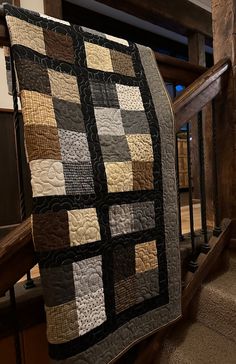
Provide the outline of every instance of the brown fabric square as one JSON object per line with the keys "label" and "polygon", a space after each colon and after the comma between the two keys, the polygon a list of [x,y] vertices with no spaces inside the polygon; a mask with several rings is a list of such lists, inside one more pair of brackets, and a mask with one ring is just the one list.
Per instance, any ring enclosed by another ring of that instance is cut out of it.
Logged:
{"label": "brown fabric square", "polygon": [[32,222],[33,228],[34,243],[36,251],[48,251],[52,249],[60,249],[65,248],[70,246],[69,230],[67,210],[62,210],[58,212],[49,212],[42,214],[33,214],[33,224]]}
{"label": "brown fabric square", "polygon": [[128,243],[118,244],[114,249],[113,254],[113,258],[114,278],[115,282],[122,280],[126,278],[135,274],[135,247],[133,246],[128,246]]}
{"label": "brown fabric square", "polygon": [[55,32],[51,30],[45,29],[43,31],[44,34],[45,46],[47,56],[52,57],[50,58],[61,60],[70,63],[74,63],[74,57],[73,40],[68,34],[64,35],[58,32]]}
{"label": "brown fabric square", "polygon": [[16,59],[16,64],[17,72],[19,83],[20,90],[25,90],[36,91],[40,93],[51,95],[51,88],[48,73],[46,68],[42,64],[34,62],[28,59]]}
{"label": "brown fabric square", "polygon": [[115,303],[116,313],[122,312],[123,311],[133,306],[137,303],[137,280],[135,276],[130,276],[132,277],[129,277],[124,280],[115,283]]}
{"label": "brown fabric square", "polygon": [[153,183],[153,163],[151,162],[139,162],[134,161],[132,162],[133,178],[133,189],[136,190],[150,190],[154,188]]}
{"label": "brown fabric square", "polygon": [[133,68],[133,64],[131,56],[124,53],[119,52],[114,50],[110,50],[111,59],[114,72],[117,73],[127,76],[135,77],[135,73]]}
{"label": "brown fabric square", "polygon": [[60,146],[57,128],[52,127],[44,125],[38,125],[32,124],[30,125],[25,125],[25,137],[27,148],[27,152],[29,161],[33,160],[42,159],[48,159],[61,160]]}

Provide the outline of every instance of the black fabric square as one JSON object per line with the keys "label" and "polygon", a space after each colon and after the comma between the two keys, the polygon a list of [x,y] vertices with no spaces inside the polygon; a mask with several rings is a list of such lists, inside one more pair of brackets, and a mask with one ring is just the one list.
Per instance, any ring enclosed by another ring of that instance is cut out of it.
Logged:
{"label": "black fabric square", "polygon": [[68,130],[80,132],[85,132],[85,128],[83,115],[79,104],[59,99],[55,98],[53,98],[53,103],[55,116],[57,123],[59,129],[63,129]]}
{"label": "black fabric square", "polygon": [[68,195],[86,194],[90,194],[94,193],[94,189],[93,172],[91,163],[83,162],[79,163],[63,163],[63,168],[65,181],[66,193]]}
{"label": "black fabric square", "polygon": [[125,242],[122,244],[120,244],[115,247],[113,253],[113,260],[114,278],[115,282],[117,282],[129,277],[135,275],[135,247],[130,245],[127,245],[129,244]]}
{"label": "black fabric square", "polygon": [[92,95],[93,105],[96,107],[112,107],[119,108],[119,103],[115,85],[110,83],[104,83],[96,81],[90,81]]}
{"label": "black fabric square", "polygon": [[22,59],[20,60],[16,59],[16,65],[19,83],[20,90],[27,90],[34,91],[45,94],[51,95],[51,88],[48,73],[46,68],[42,64],[34,62],[28,59]]}

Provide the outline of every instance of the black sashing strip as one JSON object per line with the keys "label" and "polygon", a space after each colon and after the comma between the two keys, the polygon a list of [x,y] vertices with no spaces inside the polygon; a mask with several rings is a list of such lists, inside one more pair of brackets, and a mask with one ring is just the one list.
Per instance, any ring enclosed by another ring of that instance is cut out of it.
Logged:
{"label": "black sashing strip", "polygon": [[[81,209],[87,207],[95,207],[98,203],[96,195],[92,194],[86,195],[69,195],[33,197],[33,213],[44,213],[50,211],[59,212],[57,211],[64,210]],[[140,191],[132,191],[112,193],[103,196],[101,204],[110,206],[115,205],[128,204],[138,202],[153,201],[157,199],[158,195],[156,190],[144,190]]]}
{"label": "black sashing strip", "polygon": [[[111,236],[109,224],[109,210],[108,205],[104,204],[103,199],[108,193],[106,176],[102,153],[100,145],[93,104],[89,75],[88,70],[83,76],[83,81],[78,76],[77,78],[80,95],[82,112],[84,117],[84,121],[87,134],[87,138],[90,152],[94,179],[94,186],[96,197],[95,204],[100,228],[101,240],[107,242],[107,245],[111,240]],[[115,315],[115,308],[114,285],[113,273],[112,252],[111,248],[107,246],[106,250],[103,252],[102,257],[103,284],[106,316],[108,324],[113,322]],[[86,54],[83,39],[80,33],[74,32],[72,37],[75,50],[76,48],[75,63],[78,68],[86,66]],[[79,50],[76,45],[80,44]]]}

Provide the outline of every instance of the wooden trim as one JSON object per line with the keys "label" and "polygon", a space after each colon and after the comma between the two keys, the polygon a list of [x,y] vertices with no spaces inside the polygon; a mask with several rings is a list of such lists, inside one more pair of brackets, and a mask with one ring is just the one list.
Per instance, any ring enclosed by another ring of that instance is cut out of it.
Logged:
{"label": "wooden trim", "polygon": [[60,19],[62,19],[62,1],[60,0],[44,0],[44,13],[47,15]]}
{"label": "wooden trim", "polygon": [[230,61],[227,59],[223,59],[210,69],[201,76],[195,81],[189,87],[184,90],[182,94],[174,100],[173,106],[175,118],[176,131],[180,130],[180,128],[217,95],[223,90],[224,86],[224,82],[226,78],[227,72],[230,68]]}
{"label": "wooden trim", "polygon": [[204,9],[186,0],[141,0],[143,1],[129,0],[118,1],[110,0],[99,0],[96,2],[99,2],[137,17],[152,23],[155,24],[161,25],[173,31],[187,35],[189,34],[189,31],[198,32],[203,34],[212,39],[212,25],[211,14]]}

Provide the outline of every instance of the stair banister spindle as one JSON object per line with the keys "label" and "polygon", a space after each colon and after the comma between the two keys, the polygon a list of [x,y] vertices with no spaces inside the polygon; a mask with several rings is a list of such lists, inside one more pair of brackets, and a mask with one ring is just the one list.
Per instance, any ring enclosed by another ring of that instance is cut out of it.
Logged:
{"label": "stair banister spindle", "polygon": [[203,127],[202,112],[201,110],[198,114],[198,137],[199,155],[199,159],[200,183],[200,187],[201,209],[201,222],[203,239],[203,243],[201,247],[202,251],[206,254],[210,249],[208,242],[207,222],[206,215],[206,200],[205,179],[205,167],[204,150],[203,131]]}
{"label": "stair banister spindle", "polygon": [[216,130],[216,109],[215,100],[212,100],[212,150],[213,156],[212,160],[213,176],[213,194],[214,214],[215,219],[214,224],[214,228],[213,232],[214,236],[219,236],[221,232],[220,221],[219,210],[218,189],[218,180],[217,159],[217,151]]}
{"label": "stair banister spindle", "polygon": [[191,164],[191,157],[190,136],[189,121],[187,124],[187,155],[188,173],[188,177],[189,197],[189,206],[190,226],[190,233],[192,249],[191,260],[189,264],[189,270],[193,272],[198,268],[198,265],[196,261],[196,244],[194,228],[194,218],[193,211],[192,190],[192,185]]}
{"label": "stair banister spindle", "polygon": [[179,234],[179,240],[182,241],[184,240],[184,237],[182,233],[182,223],[181,210],[180,193],[179,176],[179,161],[178,144],[178,132],[176,135],[176,179],[177,195],[178,213]]}
{"label": "stair banister spindle", "polygon": [[15,294],[14,286],[12,286],[9,291],[10,296],[10,300],[12,311],[12,315],[14,323],[14,338],[15,350],[16,364],[22,364],[22,357],[20,340],[19,327],[19,325],[17,315],[16,299]]}

